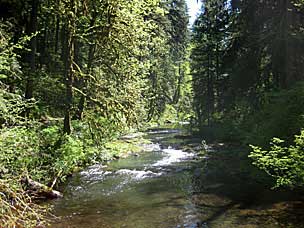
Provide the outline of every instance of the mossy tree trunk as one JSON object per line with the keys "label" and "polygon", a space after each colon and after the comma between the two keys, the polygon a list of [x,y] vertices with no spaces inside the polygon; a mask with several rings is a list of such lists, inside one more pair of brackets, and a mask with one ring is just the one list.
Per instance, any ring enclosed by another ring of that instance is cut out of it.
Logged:
{"label": "mossy tree trunk", "polygon": [[69,11],[69,16],[67,19],[67,36],[66,45],[65,74],[66,96],[65,112],[64,121],[64,133],[69,134],[71,134],[71,115],[73,103],[73,84],[75,71],[74,68],[74,59],[75,51],[74,53],[75,43],[75,39],[76,17],[75,19],[76,13],[76,6],[75,1],[71,0],[68,5],[70,12]]}

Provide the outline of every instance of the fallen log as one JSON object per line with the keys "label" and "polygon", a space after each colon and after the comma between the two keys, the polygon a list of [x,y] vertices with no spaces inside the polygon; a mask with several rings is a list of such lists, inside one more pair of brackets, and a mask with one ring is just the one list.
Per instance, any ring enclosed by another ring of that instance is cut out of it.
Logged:
{"label": "fallen log", "polygon": [[24,177],[23,179],[22,177],[22,183],[25,184],[28,189],[36,194],[40,196],[43,196],[50,199],[61,198],[63,197],[62,193],[61,193],[58,191],[54,190],[51,188],[45,185],[33,180],[28,177]]}

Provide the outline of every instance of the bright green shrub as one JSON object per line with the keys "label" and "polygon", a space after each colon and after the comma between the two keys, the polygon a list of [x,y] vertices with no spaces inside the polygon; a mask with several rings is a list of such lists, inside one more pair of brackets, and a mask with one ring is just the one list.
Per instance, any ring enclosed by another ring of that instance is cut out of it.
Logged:
{"label": "bright green shrub", "polygon": [[6,128],[0,131],[0,175],[4,175],[9,174],[15,176],[24,175],[25,173],[34,179],[46,183],[48,183],[52,181],[54,177],[60,174],[59,178],[72,172],[73,168],[87,159],[84,149],[83,142],[78,139],[74,136],[66,136],[62,135],[61,130],[58,126],[51,126],[43,129],[37,125],[37,126],[29,128],[23,127]]}
{"label": "bright green shrub", "polygon": [[253,159],[253,164],[266,172],[270,175],[275,178],[276,182],[275,188],[276,187],[284,186],[295,187],[299,186],[304,187],[304,130],[302,130],[300,135],[295,135],[294,145],[288,146],[284,146],[284,141],[278,138],[274,138],[270,144],[271,145],[269,150],[264,150],[259,147],[251,145],[252,151],[249,157]]}
{"label": "bright green shrub", "polygon": [[18,175],[24,171],[34,169],[30,167],[34,167],[39,166],[40,161],[38,157],[39,155],[39,139],[36,133],[24,127],[15,127],[15,128],[0,130],[0,163],[1,165],[0,170],[2,174],[9,172],[14,175]]}
{"label": "bright green shrub", "polygon": [[53,165],[55,172],[60,172],[64,174],[68,174],[72,172],[75,167],[79,165],[84,161],[86,157],[85,153],[83,149],[83,142],[78,139],[66,135],[65,137],[64,135],[63,141],[61,147],[55,152],[59,155],[56,159],[55,164]]}

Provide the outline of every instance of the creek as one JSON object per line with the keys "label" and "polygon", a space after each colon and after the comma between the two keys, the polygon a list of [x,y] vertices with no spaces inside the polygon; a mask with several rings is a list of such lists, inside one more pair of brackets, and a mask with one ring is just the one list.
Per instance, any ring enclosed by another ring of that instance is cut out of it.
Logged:
{"label": "creek", "polygon": [[137,156],[129,156],[128,158],[111,161],[107,165],[101,164],[94,165],[70,178],[64,187],[64,198],[51,202],[54,209],[54,215],[58,217],[52,221],[51,228],[114,228],[118,227],[133,228],[154,228],[237,227],[302,227],[303,221],[298,220],[299,212],[303,218],[303,211],[296,208],[303,206],[301,201],[294,200],[289,193],[269,190],[269,187],[255,180],[259,172],[252,168],[246,156],[239,156],[240,153],[230,149],[206,147],[208,153],[199,153],[202,149],[201,140],[189,137],[182,137],[183,132],[179,130],[156,129],[147,132],[147,136],[153,143],[145,146],[145,150]]}

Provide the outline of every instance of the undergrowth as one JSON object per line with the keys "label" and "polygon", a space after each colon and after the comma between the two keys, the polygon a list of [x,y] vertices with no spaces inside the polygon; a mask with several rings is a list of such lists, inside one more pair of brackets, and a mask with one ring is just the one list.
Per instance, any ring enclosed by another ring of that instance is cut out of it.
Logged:
{"label": "undergrowth", "polygon": [[70,135],[63,134],[62,129],[56,124],[48,123],[48,125],[37,123],[33,123],[21,126],[0,129],[0,190],[1,194],[0,203],[0,228],[11,228],[18,227],[31,228],[43,223],[46,213],[46,208],[41,207],[35,202],[34,198],[21,183],[21,178],[26,176],[33,180],[43,184],[52,188],[57,186],[64,181],[70,174],[91,164],[101,162],[126,156],[129,152],[136,153],[140,151],[139,143],[142,139],[119,140],[117,136],[105,137],[97,143],[93,130],[83,124],[81,126],[76,121],[74,124],[74,133]]}

